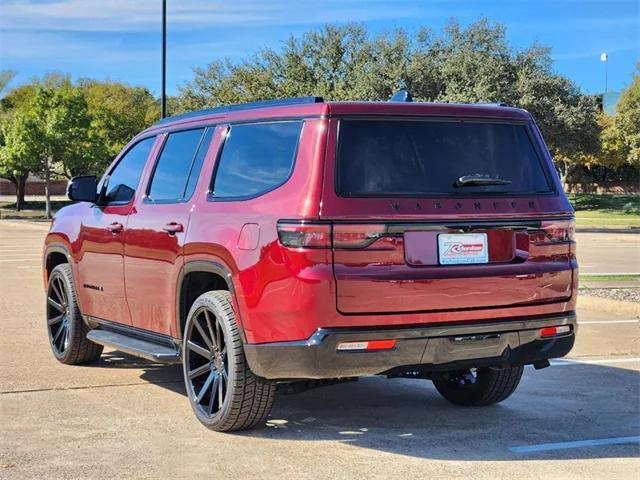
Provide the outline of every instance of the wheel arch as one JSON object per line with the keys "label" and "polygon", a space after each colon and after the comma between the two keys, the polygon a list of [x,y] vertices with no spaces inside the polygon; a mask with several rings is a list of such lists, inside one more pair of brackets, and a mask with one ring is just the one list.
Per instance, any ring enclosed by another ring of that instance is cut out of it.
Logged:
{"label": "wheel arch", "polygon": [[64,263],[67,263],[71,265],[72,275],[75,285],[75,280],[72,258],[68,248],[62,244],[48,244],[45,250],[43,261],[43,268],[45,289],[47,287],[49,276],[52,270],[57,266]]}
{"label": "wheel arch", "polygon": [[198,296],[207,291],[214,290],[226,290],[231,293],[238,326],[242,336],[243,342],[246,342],[237,300],[236,290],[233,282],[231,270],[226,265],[214,260],[193,260],[184,264],[179,275],[176,286],[176,337],[182,339],[184,328],[190,307]]}

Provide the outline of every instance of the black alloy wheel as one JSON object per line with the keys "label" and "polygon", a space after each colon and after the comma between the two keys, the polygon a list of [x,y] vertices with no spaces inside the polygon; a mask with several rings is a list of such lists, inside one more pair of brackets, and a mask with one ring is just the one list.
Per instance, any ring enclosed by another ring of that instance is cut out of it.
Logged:
{"label": "black alloy wheel", "polygon": [[242,336],[237,323],[230,292],[218,290],[204,293],[195,300],[191,307],[185,323],[182,347],[183,357],[183,370],[187,395],[192,408],[199,421],[208,428],[221,432],[248,429],[264,423],[272,407],[275,394],[275,383],[254,375],[246,361]]}
{"label": "black alloy wheel", "polygon": [[52,350],[56,356],[63,355],[68,349],[70,312],[69,309],[69,295],[66,289],[62,275],[58,272],[54,272],[51,276],[47,292],[47,323],[50,342]]}
{"label": "black alloy wheel", "polygon": [[202,306],[194,314],[186,333],[187,338],[184,361],[187,368],[186,373],[187,385],[191,398],[201,413],[209,417],[215,415],[223,406],[228,387],[228,362],[226,342],[222,327],[214,312],[210,311],[207,306]]}
{"label": "black alloy wheel", "polygon": [[48,337],[53,354],[58,361],[67,364],[75,364],[90,363],[99,359],[103,349],[101,345],[92,342],[86,338],[89,328],[82,319],[78,304],[70,265],[65,263],[55,267],[49,275],[46,293],[46,317]]}

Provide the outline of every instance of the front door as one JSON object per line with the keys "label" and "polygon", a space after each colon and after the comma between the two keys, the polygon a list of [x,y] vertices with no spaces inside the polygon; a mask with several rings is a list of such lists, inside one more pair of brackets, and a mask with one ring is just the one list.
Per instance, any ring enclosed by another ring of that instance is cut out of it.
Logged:
{"label": "front door", "polygon": [[123,238],[126,231],[128,215],[132,209],[135,195],[144,167],[153,150],[155,136],[138,142],[123,153],[104,177],[99,188],[108,181],[106,196],[100,201],[100,205],[91,206],[88,214],[83,216],[78,239],[78,293],[82,314],[105,320],[131,325],[130,313],[126,302],[124,280],[124,247]]}
{"label": "front door", "polygon": [[176,337],[176,284],[182,265],[183,245],[193,203],[191,199],[194,193],[201,169],[214,129],[201,128],[171,133],[164,137],[161,152],[146,184],[145,194],[138,197],[128,221],[124,247],[125,259],[124,263],[127,300],[130,308],[133,327]]}

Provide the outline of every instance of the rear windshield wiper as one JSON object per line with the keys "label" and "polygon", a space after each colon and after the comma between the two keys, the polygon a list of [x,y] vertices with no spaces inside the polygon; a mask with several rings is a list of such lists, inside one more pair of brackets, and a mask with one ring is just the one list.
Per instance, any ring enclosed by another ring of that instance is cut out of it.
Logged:
{"label": "rear windshield wiper", "polygon": [[466,175],[458,178],[455,183],[455,187],[476,186],[505,185],[511,184],[511,181],[497,178],[492,178],[487,175]]}

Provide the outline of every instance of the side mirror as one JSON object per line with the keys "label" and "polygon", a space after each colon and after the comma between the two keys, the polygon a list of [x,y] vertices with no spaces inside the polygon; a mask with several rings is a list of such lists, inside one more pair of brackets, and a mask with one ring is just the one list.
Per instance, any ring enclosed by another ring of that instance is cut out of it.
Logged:
{"label": "side mirror", "polygon": [[76,176],[69,181],[67,187],[67,195],[71,201],[83,201],[95,203],[97,199],[97,178],[94,176]]}

